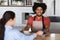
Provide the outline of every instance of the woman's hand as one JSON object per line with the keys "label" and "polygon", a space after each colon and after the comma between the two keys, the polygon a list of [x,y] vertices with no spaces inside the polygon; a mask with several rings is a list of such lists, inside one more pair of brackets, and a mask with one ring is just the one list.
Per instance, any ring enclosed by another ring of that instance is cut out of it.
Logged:
{"label": "woman's hand", "polygon": [[37,35],[42,36],[43,35],[43,31],[39,31],[38,30]]}

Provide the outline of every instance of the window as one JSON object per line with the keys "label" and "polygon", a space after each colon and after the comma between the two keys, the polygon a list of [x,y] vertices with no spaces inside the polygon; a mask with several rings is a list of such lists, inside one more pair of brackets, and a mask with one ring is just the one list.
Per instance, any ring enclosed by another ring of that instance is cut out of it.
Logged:
{"label": "window", "polygon": [[31,6],[35,3],[33,2],[43,2],[43,0],[0,0],[0,6]]}
{"label": "window", "polygon": [[0,6],[7,6],[8,4],[9,3],[5,0],[0,0]]}

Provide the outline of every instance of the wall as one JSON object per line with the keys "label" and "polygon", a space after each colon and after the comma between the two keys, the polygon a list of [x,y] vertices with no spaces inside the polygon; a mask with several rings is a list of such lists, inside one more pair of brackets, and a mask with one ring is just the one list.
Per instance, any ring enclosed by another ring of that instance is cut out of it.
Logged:
{"label": "wall", "polygon": [[[33,12],[32,9],[32,7],[0,7],[0,18],[1,18],[4,12],[8,10],[14,11],[16,14],[16,21],[15,25],[18,26],[23,25],[22,22],[22,13],[29,12]],[[49,1],[45,0],[43,0],[43,2],[47,4],[47,9],[44,15],[45,16],[54,16],[53,5],[50,4],[54,4],[52,2],[54,1],[50,0],[52,1],[47,0]]]}
{"label": "wall", "polygon": [[[16,14],[16,24],[14,25],[18,26],[22,25],[22,13],[28,12],[28,13],[32,12],[30,13],[34,12],[32,11],[32,7],[0,7],[0,18],[1,18],[4,12],[8,10],[14,11]],[[52,16],[52,14],[50,15],[50,11],[49,13],[46,13],[43,15],[47,16]]]}
{"label": "wall", "polygon": [[60,0],[56,0],[56,16],[60,16]]}
{"label": "wall", "polygon": [[1,18],[4,12],[8,10],[14,11],[16,14],[16,24],[14,25],[18,26],[22,25],[22,13],[27,12],[32,12],[32,8],[30,7],[0,7],[0,18]]}

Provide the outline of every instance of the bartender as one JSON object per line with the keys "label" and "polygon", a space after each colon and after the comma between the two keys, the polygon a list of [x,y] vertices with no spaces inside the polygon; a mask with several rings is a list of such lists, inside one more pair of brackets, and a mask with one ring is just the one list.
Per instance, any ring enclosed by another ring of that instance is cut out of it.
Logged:
{"label": "bartender", "polygon": [[50,20],[49,18],[43,16],[43,15],[45,12],[47,8],[47,5],[44,3],[34,3],[33,8],[32,6],[33,11],[36,15],[32,17],[29,18],[27,22],[27,27],[26,25],[25,30],[29,30],[30,27],[32,29],[33,26],[36,26],[36,29],[39,25],[41,27],[39,28],[43,30],[40,31],[46,34],[46,36],[49,36],[49,32]]}

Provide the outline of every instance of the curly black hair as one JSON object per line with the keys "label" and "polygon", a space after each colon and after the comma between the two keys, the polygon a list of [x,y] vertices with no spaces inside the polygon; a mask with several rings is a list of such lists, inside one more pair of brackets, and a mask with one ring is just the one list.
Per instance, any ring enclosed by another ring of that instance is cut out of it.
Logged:
{"label": "curly black hair", "polygon": [[43,10],[43,14],[44,14],[47,8],[47,5],[44,3],[37,3],[35,2],[32,8],[34,13],[37,13],[34,11],[38,8],[36,7],[41,7]]}

